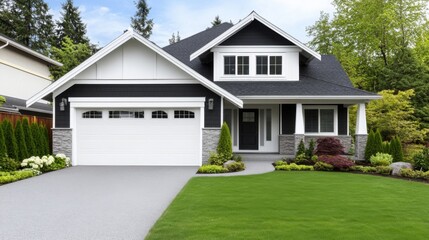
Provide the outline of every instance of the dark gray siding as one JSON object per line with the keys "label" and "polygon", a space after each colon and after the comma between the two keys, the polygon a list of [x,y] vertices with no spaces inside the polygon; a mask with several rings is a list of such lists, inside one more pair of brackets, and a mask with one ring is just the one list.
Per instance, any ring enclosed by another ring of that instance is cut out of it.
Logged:
{"label": "dark gray siding", "polygon": [[295,132],[296,109],[296,105],[294,104],[283,104],[282,107],[282,134],[294,134]]}
{"label": "dark gray siding", "polygon": [[[97,85],[98,84],[91,85],[77,84],[68,89],[56,97],[56,103],[60,102],[62,98],[75,97],[206,97],[206,99],[213,98],[214,100],[214,110],[208,110],[207,101],[206,101],[205,112],[205,127],[220,127],[220,118],[221,98],[216,94],[199,84],[170,84],[166,85],[162,84],[144,85],[146,84],[136,85],[121,85],[117,84]],[[69,106],[68,104],[65,111],[59,111],[59,104],[56,104],[56,115],[55,128],[69,128],[70,117],[69,110]]]}
{"label": "dark gray siding", "polygon": [[259,21],[255,20],[243,29],[220,44],[224,46],[233,45],[293,45],[293,43],[283,37],[270,29],[261,23]]}
{"label": "dark gray siding", "polygon": [[347,135],[347,108],[342,105],[338,105],[338,135]]}

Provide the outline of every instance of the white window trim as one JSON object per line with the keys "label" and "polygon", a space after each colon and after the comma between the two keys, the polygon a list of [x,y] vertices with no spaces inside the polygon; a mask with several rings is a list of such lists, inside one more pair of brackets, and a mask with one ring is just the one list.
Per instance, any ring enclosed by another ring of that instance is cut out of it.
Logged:
{"label": "white window trim", "polygon": [[[255,56],[255,74],[256,76],[269,77],[274,77],[283,76],[285,73],[284,64],[283,64],[285,59],[284,58],[281,54],[258,54],[256,55]],[[282,61],[282,74],[271,74],[270,69],[271,66],[270,57],[281,57]],[[257,74],[257,57],[267,57],[267,74]]]}
{"label": "white window trim", "polygon": [[[337,136],[338,134],[338,106],[334,105],[303,105],[303,114],[304,134],[308,136]],[[320,110],[322,109],[330,109],[334,110],[334,132],[320,132]],[[309,110],[310,109],[315,109],[319,110],[318,117],[318,131],[317,133],[313,132],[309,133],[305,132],[305,110]]]}

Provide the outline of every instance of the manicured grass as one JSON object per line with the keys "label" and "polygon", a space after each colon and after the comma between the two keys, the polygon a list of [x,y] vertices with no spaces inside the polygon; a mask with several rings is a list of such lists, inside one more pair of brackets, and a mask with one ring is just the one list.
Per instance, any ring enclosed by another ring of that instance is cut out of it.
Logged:
{"label": "manicured grass", "polygon": [[319,172],[274,172],[268,174],[238,177],[194,178],[189,182],[154,226],[146,239],[295,239],[339,239],[343,240],[352,239],[429,239],[429,184],[382,177],[347,173]]}

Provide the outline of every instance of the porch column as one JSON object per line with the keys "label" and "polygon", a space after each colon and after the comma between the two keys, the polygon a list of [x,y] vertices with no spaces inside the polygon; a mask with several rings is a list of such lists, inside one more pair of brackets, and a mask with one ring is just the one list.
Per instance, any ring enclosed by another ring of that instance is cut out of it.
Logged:
{"label": "porch column", "polygon": [[364,160],[365,158],[365,151],[367,140],[367,129],[366,114],[365,103],[359,103],[358,106],[356,123],[355,142],[355,154],[356,160]]}
{"label": "porch column", "polygon": [[295,130],[295,155],[297,150],[299,144],[301,140],[304,140],[304,117],[302,103],[297,103],[296,106],[296,111]]}

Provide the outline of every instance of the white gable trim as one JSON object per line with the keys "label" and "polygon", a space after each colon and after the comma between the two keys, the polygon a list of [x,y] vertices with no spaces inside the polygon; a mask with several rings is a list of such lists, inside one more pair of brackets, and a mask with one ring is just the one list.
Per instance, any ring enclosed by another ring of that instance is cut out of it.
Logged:
{"label": "white gable trim", "polygon": [[313,57],[321,61],[321,55],[305,45],[290,35],[260,16],[256,12],[252,12],[251,14],[229,29],[195,52],[191,54],[190,59],[191,61],[204,53],[214,47],[218,45],[230,37],[238,32],[249,24],[256,19],[257,20],[269,28],[288,40],[309,54]]}
{"label": "white gable trim", "polygon": [[33,104],[55,90],[59,88],[89,67],[110,53],[129,40],[133,38],[169,61],[191,76],[198,80],[201,84],[211,90],[215,93],[226,98],[232,103],[238,107],[242,108],[243,103],[240,99],[236,97],[202,76],[175,58],[148,40],[138,34],[131,29],[130,29],[114,40],[95,54],[59,79],[26,101],[26,105],[29,106]]}

